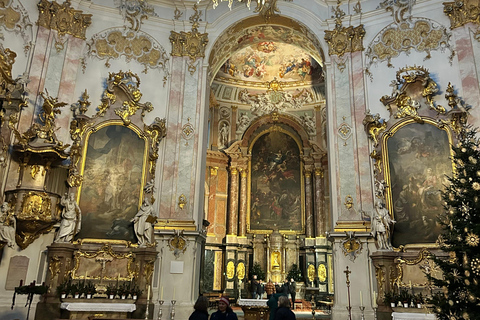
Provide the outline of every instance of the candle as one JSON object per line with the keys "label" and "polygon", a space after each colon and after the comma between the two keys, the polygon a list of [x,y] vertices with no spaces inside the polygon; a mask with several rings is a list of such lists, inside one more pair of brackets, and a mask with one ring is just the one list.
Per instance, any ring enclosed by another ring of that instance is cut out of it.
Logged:
{"label": "candle", "polygon": [[151,299],[150,298],[150,285],[148,285],[147,296],[147,300]]}
{"label": "candle", "polygon": [[163,300],[163,285],[161,288],[161,296],[160,300]]}
{"label": "candle", "polygon": [[374,290],[373,295],[373,307],[376,308],[378,306],[376,301],[377,299],[377,294]]}
{"label": "candle", "polygon": [[360,306],[363,306],[363,300],[362,293],[360,290]]}
{"label": "candle", "polygon": [[409,284],[410,289],[412,289],[412,283],[410,279]]}
{"label": "candle", "polygon": [[173,295],[173,299],[171,300],[175,300],[176,290],[175,286],[174,288]]}

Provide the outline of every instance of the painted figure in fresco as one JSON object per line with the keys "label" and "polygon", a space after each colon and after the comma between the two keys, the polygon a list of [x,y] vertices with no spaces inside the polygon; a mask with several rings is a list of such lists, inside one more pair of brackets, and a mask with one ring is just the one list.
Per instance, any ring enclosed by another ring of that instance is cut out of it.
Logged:
{"label": "painted figure in fresco", "polygon": [[392,220],[387,209],[384,204],[382,200],[376,200],[375,207],[376,213],[373,218],[372,223],[372,232],[374,237],[377,241],[377,245],[380,250],[389,250],[393,249],[391,243],[390,234],[391,236],[392,226],[397,222],[394,220]]}
{"label": "painted figure in fresco", "polygon": [[10,208],[8,202],[4,202],[1,207],[1,213],[0,236],[0,242],[5,242],[10,248],[14,248],[15,244],[15,240],[16,222],[15,216],[10,212]]}
{"label": "painted figure in fresco", "polygon": [[153,222],[151,217],[154,217],[153,207],[148,198],[145,198],[141,207],[135,217],[130,221],[134,223],[134,229],[137,239],[139,247],[144,247],[151,242],[153,227]]}
{"label": "painted figure in fresco", "polygon": [[71,192],[69,196],[67,193],[61,198],[60,204],[63,206],[62,219],[58,233],[56,237],[55,242],[59,243],[62,242],[71,242],[76,234],[80,232],[81,226],[81,212],[80,208],[75,200],[75,194]]}

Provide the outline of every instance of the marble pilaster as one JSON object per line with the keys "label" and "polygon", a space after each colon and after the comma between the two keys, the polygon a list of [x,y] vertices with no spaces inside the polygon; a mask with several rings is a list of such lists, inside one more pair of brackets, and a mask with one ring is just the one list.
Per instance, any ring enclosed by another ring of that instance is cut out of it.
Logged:
{"label": "marble pilaster", "polygon": [[[472,23],[468,23],[452,30],[457,55],[460,77],[462,80],[461,86],[463,91],[463,100],[467,102],[470,105],[475,106],[480,105],[480,96],[479,79],[475,68],[471,67],[476,65],[475,56],[472,41],[474,41],[471,36],[471,31],[478,27]],[[478,117],[475,116],[475,113],[469,113],[469,122],[478,124]],[[453,84],[455,88],[460,85]]]}

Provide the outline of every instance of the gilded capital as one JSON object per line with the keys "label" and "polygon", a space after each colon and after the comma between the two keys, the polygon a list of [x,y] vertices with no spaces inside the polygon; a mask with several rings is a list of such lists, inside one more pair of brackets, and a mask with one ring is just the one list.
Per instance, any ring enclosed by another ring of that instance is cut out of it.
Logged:
{"label": "gilded capital", "polygon": [[315,168],[315,175],[318,177],[323,178],[324,176],[324,170],[321,168]]}
{"label": "gilded capital", "polygon": [[444,13],[450,18],[451,26],[450,28],[452,29],[463,26],[468,23],[472,23],[480,25],[480,13],[479,15],[480,5],[478,0],[462,0],[464,1],[445,2],[443,3],[444,7]]}
{"label": "gilded capital", "polygon": [[210,172],[211,176],[217,176],[218,172],[218,167],[210,167]]}
{"label": "gilded capital", "polygon": [[172,45],[172,50],[171,55],[183,57],[184,56],[189,56],[192,60],[196,60],[197,58],[205,56],[205,48],[208,43],[208,33],[200,33],[198,29],[201,11],[199,12],[195,3],[193,8],[195,12],[189,19],[193,22],[192,31],[186,32],[181,31],[180,33],[173,31],[172,30],[169,38]]}
{"label": "gilded capital", "polygon": [[231,166],[230,171],[232,175],[237,175],[238,173],[238,169],[236,167],[232,167]]}
{"label": "gilded capital", "polygon": [[365,34],[365,30],[363,25],[356,27],[351,26],[347,27],[343,27],[337,25],[337,27],[332,31],[325,30],[325,39],[328,44],[329,48],[329,55],[337,55],[341,57],[348,52],[364,51],[363,43],[363,39]]}
{"label": "gilded capital", "polygon": [[37,6],[39,10],[39,17],[37,23],[37,25],[50,29],[58,31],[59,35],[69,34],[78,38],[85,39],[86,28],[91,25],[91,14],[83,14],[81,10],[76,10],[71,7],[69,0],[65,1],[62,5],[55,2],[50,2],[46,0],[41,0]]}

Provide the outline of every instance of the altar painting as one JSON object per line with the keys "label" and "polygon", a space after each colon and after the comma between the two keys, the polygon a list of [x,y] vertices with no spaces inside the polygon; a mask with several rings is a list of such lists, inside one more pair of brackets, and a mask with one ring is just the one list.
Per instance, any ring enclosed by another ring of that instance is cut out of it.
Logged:
{"label": "altar painting", "polygon": [[449,157],[451,152],[449,136],[447,132],[431,124],[411,123],[402,127],[387,141],[388,158],[388,170],[390,178],[388,183],[391,194],[390,208],[396,221],[392,242],[395,248],[407,244],[432,243],[436,241],[441,229],[437,222],[437,217],[443,210],[441,195],[443,185],[447,183],[446,177],[452,175],[452,163]]}
{"label": "altar painting", "polygon": [[79,204],[82,214],[82,229],[78,236],[80,238],[110,239],[135,241],[133,225],[130,221],[137,213],[141,200],[143,183],[146,142],[134,131],[122,125],[111,125],[102,128],[90,135],[87,139],[87,148],[84,154],[83,182],[81,187]]}
{"label": "altar painting", "polygon": [[286,230],[299,231],[303,230],[302,219],[302,200],[300,151],[298,145],[292,137],[282,132],[275,131],[267,133],[258,138],[252,148],[251,173],[251,196],[249,218],[250,230]]}

